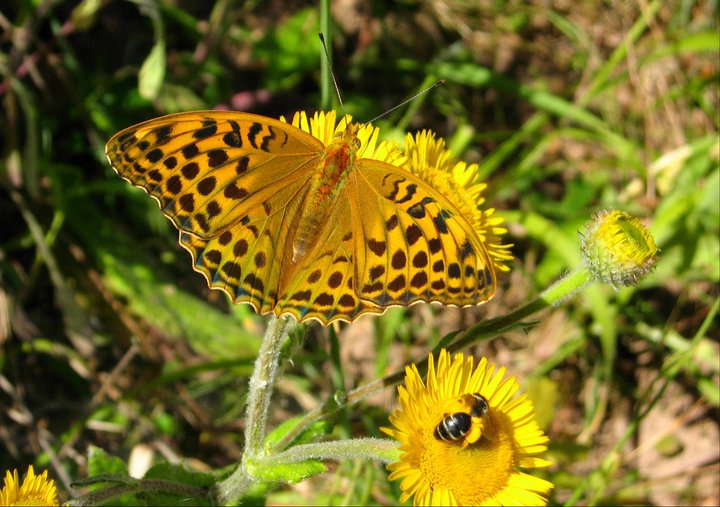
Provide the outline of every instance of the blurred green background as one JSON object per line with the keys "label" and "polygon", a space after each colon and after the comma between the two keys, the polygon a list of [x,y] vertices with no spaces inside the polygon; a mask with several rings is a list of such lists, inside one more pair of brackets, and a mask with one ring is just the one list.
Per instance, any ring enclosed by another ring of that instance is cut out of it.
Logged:
{"label": "blurred green background", "polygon": [[[245,384],[266,322],[245,305],[231,307],[223,294],[209,291],[154,201],[116,176],[102,153],[108,137],[129,125],[170,112],[223,107],[273,116],[331,106],[334,99],[321,75],[322,52],[316,34],[330,18],[333,64],[347,111],[360,121],[371,119],[439,78],[448,83],[377,123],[387,138],[400,140],[404,132],[430,128],[446,138],[456,156],[480,164],[479,177],[488,183],[487,201],[506,218],[515,259],[491,303],[465,310],[419,305],[329,329],[311,325],[290,350],[275,398],[272,426],[318,405],[339,389],[351,388],[400,369],[408,362],[422,358],[447,333],[517,308],[579,262],[578,231],[597,209],[619,208],[645,220],[662,251],[657,269],[636,287],[619,291],[597,286],[538,317],[532,328],[477,345],[471,351],[507,366],[534,398],[541,424],[551,438],[552,468],[541,473],[556,484],[552,503],[720,503],[718,281],[720,276],[719,49],[718,2],[685,0],[638,2],[475,0],[380,1],[338,0],[330,8],[304,1],[3,0],[0,15],[0,468],[48,467],[67,500],[72,480],[87,476],[88,445],[97,446],[139,468],[146,456],[208,470],[236,463],[242,451]],[[272,494],[273,504],[396,504],[399,492],[380,464],[355,462],[334,464],[330,473]],[[378,435],[394,405],[394,388],[333,417],[335,436]]]}

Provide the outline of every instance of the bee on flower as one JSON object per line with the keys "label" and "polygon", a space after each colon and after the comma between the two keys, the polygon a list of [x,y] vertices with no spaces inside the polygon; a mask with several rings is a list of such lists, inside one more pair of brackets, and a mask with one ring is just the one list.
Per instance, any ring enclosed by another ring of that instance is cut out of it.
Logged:
{"label": "bee on flower", "polygon": [[[399,387],[399,406],[389,418],[393,428],[381,428],[384,432],[400,442],[400,460],[389,465],[390,479],[400,481],[401,503],[411,498],[414,505],[545,505],[552,483],[519,470],[546,467],[552,463],[537,455],[546,451],[548,439],[535,420],[533,403],[523,394],[514,398],[520,386],[514,377],[505,377],[505,367],[495,372],[495,366],[484,357],[474,368],[474,358],[458,353],[453,357],[443,348],[437,360],[430,354],[427,378],[424,382],[416,366],[407,366],[404,385]],[[438,426],[444,424],[446,432],[438,439]],[[453,423],[447,420],[448,414],[456,416]]]}

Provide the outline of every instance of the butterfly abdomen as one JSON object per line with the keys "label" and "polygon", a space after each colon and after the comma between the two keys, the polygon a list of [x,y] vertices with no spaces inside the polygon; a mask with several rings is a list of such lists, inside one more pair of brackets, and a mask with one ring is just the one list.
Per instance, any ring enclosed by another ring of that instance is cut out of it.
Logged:
{"label": "butterfly abdomen", "polygon": [[350,142],[342,138],[330,144],[325,150],[316,170],[311,177],[307,192],[302,196],[303,203],[300,207],[303,211],[293,235],[292,254],[293,263],[297,263],[303,256],[308,255],[321,240],[322,232],[328,233],[327,222],[333,208],[347,185],[348,175],[352,169],[355,150]]}

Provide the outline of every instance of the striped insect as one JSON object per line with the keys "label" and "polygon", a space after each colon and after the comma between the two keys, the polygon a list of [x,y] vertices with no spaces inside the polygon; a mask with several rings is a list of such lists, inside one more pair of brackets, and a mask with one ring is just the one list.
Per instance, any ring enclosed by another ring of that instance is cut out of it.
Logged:
{"label": "striped insect", "polygon": [[489,404],[486,398],[477,392],[470,395],[474,398],[475,402],[469,414],[465,412],[457,412],[446,415],[436,427],[434,433],[436,439],[448,442],[457,442],[463,439],[470,431],[473,423],[472,418],[479,418],[487,416],[489,409]]}

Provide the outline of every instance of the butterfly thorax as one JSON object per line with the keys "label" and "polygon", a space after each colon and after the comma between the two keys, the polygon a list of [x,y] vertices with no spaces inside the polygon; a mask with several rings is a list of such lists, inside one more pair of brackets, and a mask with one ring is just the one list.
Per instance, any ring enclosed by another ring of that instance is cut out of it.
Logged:
{"label": "butterfly thorax", "polygon": [[327,221],[335,203],[343,194],[347,185],[349,176],[353,169],[356,153],[360,145],[360,141],[357,137],[359,126],[351,123],[344,131],[338,134],[335,138],[325,149],[307,187],[307,191],[304,197],[305,204],[302,208],[306,211],[301,218],[295,233],[292,248],[292,260],[295,264],[304,256],[309,254],[317,244],[321,242],[321,232],[328,233]]}
{"label": "butterfly thorax", "polygon": [[317,181],[317,189],[322,198],[328,197],[332,201],[347,182],[347,176],[352,169],[355,156],[360,144],[357,137],[358,125],[350,124],[345,130],[337,135],[333,141],[326,148],[316,171]]}

